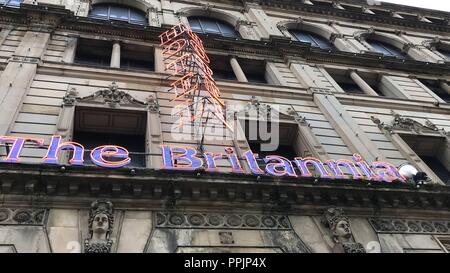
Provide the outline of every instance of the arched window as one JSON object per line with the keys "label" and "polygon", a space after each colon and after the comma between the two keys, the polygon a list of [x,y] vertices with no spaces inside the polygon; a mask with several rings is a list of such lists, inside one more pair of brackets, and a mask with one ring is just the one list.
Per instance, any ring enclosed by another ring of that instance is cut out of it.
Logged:
{"label": "arched window", "polygon": [[312,47],[320,48],[326,50],[333,49],[334,47],[327,39],[314,33],[306,31],[300,30],[290,30],[291,36],[292,34],[295,38],[295,39],[301,42],[308,43],[310,43]]}
{"label": "arched window", "polygon": [[237,38],[240,35],[236,31],[233,26],[225,22],[213,18],[198,16],[191,16],[193,17],[188,17],[188,19],[191,29],[195,32],[206,34],[215,34],[227,37]]}
{"label": "arched window", "polygon": [[19,7],[20,5],[23,1],[24,0],[0,0],[0,6],[2,5],[6,6]]}
{"label": "arched window", "polygon": [[145,13],[137,9],[130,7],[122,5],[114,4],[94,4],[89,14],[89,17],[98,19],[109,20],[115,20],[124,21],[133,24],[147,25],[147,22]]}
{"label": "arched window", "polygon": [[406,56],[402,51],[395,47],[389,44],[376,40],[367,40],[367,41],[372,47],[376,52],[381,53],[386,56],[396,57],[399,58],[404,59],[407,57]]}

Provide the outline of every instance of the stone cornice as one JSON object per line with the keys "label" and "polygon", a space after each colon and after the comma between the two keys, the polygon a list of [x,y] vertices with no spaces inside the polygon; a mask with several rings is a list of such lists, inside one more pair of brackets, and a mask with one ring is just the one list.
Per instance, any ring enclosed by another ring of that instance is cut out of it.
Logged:
{"label": "stone cornice", "polygon": [[[345,19],[356,20],[362,22],[373,22],[382,23],[388,25],[393,25],[430,31],[443,32],[450,32],[450,25],[441,25],[434,23],[429,23],[418,20],[405,19],[382,15],[357,12],[330,7],[318,6],[304,4],[300,1],[296,0],[262,0],[258,3],[263,6],[287,10],[294,11],[299,11],[337,17]],[[406,6],[392,5],[385,5],[383,2],[383,6],[388,9],[390,7],[399,11],[408,12],[409,9],[402,9]],[[422,13],[428,15],[433,15],[428,11],[417,8],[410,8],[409,12],[418,13]],[[448,13],[436,11],[442,17],[450,17]],[[352,4],[363,6],[360,0],[358,4],[354,3]]]}
{"label": "stone cornice", "polygon": [[43,165],[5,164],[0,166],[0,192],[4,203],[32,199],[34,205],[63,202],[83,202],[99,196],[119,200],[136,200],[154,207],[200,206],[205,205],[222,208],[232,205],[257,209],[281,210],[285,213],[293,213],[298,209],[310,206],[320,208],[332,205],[343,207],[378,210],[412,210],[442,212],[448,211],[450,206],[450,187],[428,185],[418,189],[410,185],[389,183],[391,184],[346,180],[326,180],[311,178],[275,178],[263,176],[228,174],[218,174],[175,172],[147,169],[129,169],[125,168],[117,170],[100,169],[96,167],[80,167],[67,166],[63,167]]}

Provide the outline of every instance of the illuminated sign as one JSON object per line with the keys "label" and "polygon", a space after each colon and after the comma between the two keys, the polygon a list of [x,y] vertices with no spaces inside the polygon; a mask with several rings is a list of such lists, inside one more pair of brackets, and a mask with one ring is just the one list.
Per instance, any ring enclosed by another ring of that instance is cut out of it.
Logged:
{"label": "illuminated sign", "polygon": [[[302,158],[298,157],[291,160],[281,156],[272,155],[259,159],[258,155],[249,150],[243,154],[242,160],[246,163],[253,175],[267,175],[277,177],[316,177],[332,179],[358,179],[383,182],[406,181],[395,166],[386,162],[374,162],[370,164],[363,160],[360,155],[355,154],[351,160],[328,160],[324,163],[318,159],[310,157]],[[195,148],[184,146],[162,146],[162,169],[173,170],[195,171],[203,168],[207,172],[214,172],[223,171],[217,165],[220,160],[226,161],[231,168],[231,173],[245,173],[240,161],[233,148],[227,147],[223,154],[206,152],[200,155]],[[62,151],[70,151],[68,165],[83,166],[85,149],[81,144],[74,142],[61,142],[61,136],[53,136],[47,148],[47,153],[42,159],[43,164],[59,165],[58,154]],[[93,149],[90,153],[90,158],[93,164],[106,168],[119,168],[129,165],[132,161],[126,148],[114,145],[104,145]],[[8,145],[8,152],[6,156],[0,159],[0,163],[20,163],[20,155],[26,143],[31,143],[39,147],[44,147],[44,139],[4,136],[0,138],[0,142]],[[258,160],[262,160],[265,164],[259,164]]]}
{"label": "illuminated sign", "polygon": [[225,127],[232,130],[231,126],[226,122],[225,108],[225,104],[220,96],[220,92],[213,78],[213,73],[209,66],[210,61],[207,55],[201,39],[187,26],[182,23],[173,27],[159,36],[163,50],[164,61],[166,62],[166,71],[177,78],[171,85],[170,91],[173,91],[174,95],[173,101],[177,103],[175,107],[177,110],[176,114],[180,119],[180,125],[187,124],[197,124],[203,125],[208,118],[210,114],[218,118]]}

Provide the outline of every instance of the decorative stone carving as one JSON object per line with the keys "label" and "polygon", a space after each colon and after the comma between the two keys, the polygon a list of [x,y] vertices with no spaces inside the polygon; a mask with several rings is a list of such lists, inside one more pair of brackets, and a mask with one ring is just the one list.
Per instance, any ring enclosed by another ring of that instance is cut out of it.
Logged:
{"label": "decorative stone carving", "polygon": [[370,218],[369,221],[374,229],[378,233],[384,233],[419,234],[450,234],[450,221],[441,221],[419,220],[396,219],[382,218]]}
{"label": "decorative stone carving", "polygon": [[146,103],[149,111],[154,113],[159,112],[159,108],[160,106],[157,99],[154,95],[150,95],[147,99]]}
{"label": "decorative stone carving", "polygon": [[0,208],[0,225],[44,225],[48,214],[48,210],[42,209],[16,209]]}
{"label": "decorative stone carving", "polygon": [[71,88],[71,89],[67,91],[65,96],[63,98],[63,105],[66,106],[74,106],[78,96],[78,92],[77,92],[76,88]]}
{"label": "decorative stone carving", "polygon": [[410,118],[404,117],[399,114],[393,112],[394,118],[390,125],[383,122],[379,119],[373,116],[371,116],[372,121],[381,129],[388,130],[391,134],[395,130],[409,130],[414,132],[420,134],[425,131],[429,131],[438,132],[439,130],[437,126],[427,119],[426,120],[425,124],[421,124],[421,123]]}
{"label": "decorative stone carving", "polygon": [[144,106],[145,103],[135,99],[131,95],[126,92],[119,90],[118,85],[114,81],[108,88],[100,90],[89,96],[81,98],[76,101],[85,102],[96,102],[108,104],[111,108],[117,108],[121,105],[137,105]]}
{"label": "decorative stone carving", "polygon": [[276,215],[239,214],[200,213],[159,212],[158,212],[156,214],[156,227],[161,228],[181,228],[204,229],[246,229],[269,230],[287,230],[291,229],[291,224],[286,216]]}
{"label": "decorative stone carving", "polygon": [[100,201],[96,201],[92,203],[91,208],[89,215],[89,232],[90,238],[86,239],[84,245],[85,249],[85,253],[110,253],[113,242],[110,238],[112,232],[114,221],[114,216],[113,205],[111,202],[102,200]]}
{"label": "decorative stone carving", "polygon": [[362,244],[355,242],[353,236],[349,220],[345,215],[343,210],[339,208],[332,207],[327,209],[324,214],[323,222],[331,231],[335,244],[333,250],[334,253],[366,253],[365,249]]}
{"label": "decorative stone carving", "polygon": [[222,244],[228,244],[226,245],[234,244],[235,242],[233,238],[233,236],[232,232],[219,232],[219,237],[221,245]]}
{"label": "decorative stone carving", "polygon": [[338,39],[344,38],[344,35],[339,33],[332,33],[330,37],[330,40],[333,44],[337,38]]}

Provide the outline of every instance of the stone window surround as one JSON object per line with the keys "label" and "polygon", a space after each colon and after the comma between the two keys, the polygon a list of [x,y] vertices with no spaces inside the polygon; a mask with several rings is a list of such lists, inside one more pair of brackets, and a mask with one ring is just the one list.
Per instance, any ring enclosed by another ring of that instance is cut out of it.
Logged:
{"label": "stone window surround", "polygon": [[[133,106],[121,106],[118,109],[128,110],[140,112],[146,112],[147,121],[146,126],[146,142],[145,149],[147,154],[145,167],[149,168],[150,167],[157,169],[161,167],[162,162],[160,158],[153,155],[159,152],[159,147],[162,143],[162,133],[158,102],[155,95],[150,95],[146,104]],[[95,100],[89,101],[79,101],[76,98],[78,93],[74,88],[68,92],[62,105],[58,120],[56,134],[62,136],[62,142],[71,141],[73,137],[76,107],[86,107],[100,109],[110,109],[111,106],[98,104]],[[66,163],[68,160],[69,152],[61,152],[61,156],[59,157],[60,163]],[[92,97],[92,95],[86,98]]]}
{"label": "stone window surround", "polygon": [[[445,184],[412,149],[401,136],[401,134],[407,134],[411,135],[418,134],[413,128],[408,129],[404,128],[396,128],[396,125],[392,125],[383,123],[379,123],[375,122],[377,117],[372,117],[372,120],[377,124],[381,131],[393,145],[397,148],[407,161],[419,170],[425,172],[432,180],[436,184],[441,185],[445,185]],[[418,123],[423,128],[425,128],[426,132],[426,136],[435,137],[445,137],[447,140],[447,153],[450,154],[450,134],[442,131],[435,131],[427,130],[426,125],[422,125]]]}

